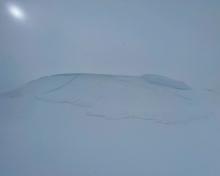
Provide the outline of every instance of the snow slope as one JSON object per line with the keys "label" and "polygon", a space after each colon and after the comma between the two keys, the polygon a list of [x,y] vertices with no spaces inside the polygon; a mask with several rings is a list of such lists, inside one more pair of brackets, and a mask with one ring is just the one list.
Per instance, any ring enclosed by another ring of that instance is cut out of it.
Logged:
{"label": "snow slope", "polygon": [[45,77],[32,81],[17,89],[0,95],[0,139],[1,145],[0,156],[0,175],[10,176],[49,175],[78,175],[82,176],[93,175],[98,176],[123,175],[130,176],[137,175],[144,176],[148,175],[159,176],[163,175],[176,176],[196,176],[220,176],[220,142],[217,137],[220,131],[219,122],[219,94],[210,90],[195,90],[184,82],[158,75],[128,76],[122,76],[90,74],[64,74]]}

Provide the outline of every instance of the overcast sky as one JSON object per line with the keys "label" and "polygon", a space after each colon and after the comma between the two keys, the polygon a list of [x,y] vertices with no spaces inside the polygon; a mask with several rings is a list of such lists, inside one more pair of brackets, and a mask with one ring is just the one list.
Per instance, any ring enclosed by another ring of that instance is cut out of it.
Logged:
{"label": "overcast sky", "polygon": [[204,87],[212,87],[217,85],[220,80],[220,37],[220,0],[188,0],[184,1],[176,0],[150,0],[60,0],[22,0],[12,1],[0,0],[0,91],[10,89],[22,84],[27,81],[38,78],[42,76],[60,73],[77,72],[134,75],[150,73],[161,74],[185,81],[195,86],[204,85]]}

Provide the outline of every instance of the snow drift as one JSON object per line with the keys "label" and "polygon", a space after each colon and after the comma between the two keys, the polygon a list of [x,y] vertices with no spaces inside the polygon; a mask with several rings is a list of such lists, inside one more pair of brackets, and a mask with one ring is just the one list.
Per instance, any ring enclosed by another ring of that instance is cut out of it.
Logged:
{"label": "snow drift", "polygon": [[3,95],[6,98],[22,98],[47,103],[73,106],[73,116],[75,113],[75,109],[81,110],[84,115],[87,116],[112,120],[133,118],[134,119],[151,120],[155,122],[164,123],[169,123],[188,122],[197,119],[206,118],[212,115],[213,111],[207,108],[207,103],[211,103],[205,97],[205,93],[198,95],[199,92],[195,92],[190,86],[183,82],[171,79],[163,76],[150,74],[141,76],[118,76],[108,75],[86,74],[64,74],[62,75],[57,75],[41,78],[31,82],[18,89]]}
{"label": "snow drift", "polygon": [[219,166],[220,160],[220,144],[218,137],[220,132],[219,123],[219,94],[212,90],[197,90],[183,82],[158,75],[124,76],[89,74],[64,74],[44,77],[30,82],[15,90],[0,95],[0,144],[0,175],[11,176],[21,176],[76,175],[85,176],[92,175],[99,176],[124,175],[128,176],[139,175],[150,175],[159,176],[163,175],[176,176],[194,175],[205,176],[218,176],[220,172]]}

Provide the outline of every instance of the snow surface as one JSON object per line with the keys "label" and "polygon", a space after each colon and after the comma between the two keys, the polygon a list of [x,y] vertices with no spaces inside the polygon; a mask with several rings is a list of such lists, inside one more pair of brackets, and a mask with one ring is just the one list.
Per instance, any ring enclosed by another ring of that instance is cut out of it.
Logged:
{"label": "snow surface", "polygon": [[9,176],[42,176],[53,175],[108,176],[112,175],[117,176],[122,175],[131,176],[135,175],[142,176],[150,175],[155,176],[167,175],[172,176],[220,176],[220,142],[218,137],[220,133],[219,118],[219,94],[212,90],[195,90],[184,82],[158,75],[128,76],[122,76],[91,74],[63,74],[45,77],[32,81],[17,89],[0,95],[0,145],[0,175]]}

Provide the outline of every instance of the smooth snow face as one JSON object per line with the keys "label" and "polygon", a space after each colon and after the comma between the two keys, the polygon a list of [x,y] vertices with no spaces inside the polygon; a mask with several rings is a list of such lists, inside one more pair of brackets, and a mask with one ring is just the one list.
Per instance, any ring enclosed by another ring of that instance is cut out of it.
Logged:
{"label": "smooth snow face", "polygon": [[216,92],[210,91],[195,90],[183,82],[157,75],[131,76],[121,76],[86,74],[64,74],[46,77],[30,82],[18,89],[1,95],[0,102],[0,144],[0,175],[9,176],[46,176],[51,175],[64,176],[75,175],[86,176],[90,175],[101,176],[119,176],[123,175],[130,176],[138,175],[143,176],[150,175],[159,176],[163,175],[176,176],[196,176],[220,176],[219,166],[220,160],[220,144],[218,137],[220,132],[219,123],[219,96]]}
{"label": "smooth snow face", "polygon": [[164,87],[163,86],[175,89],[185,90],[189,90],[191,89],[188,85],[181,81],[174,80],[164,76],[156,75],[152,74],[149,74],[141,76],[149,83],[155,84],[156,85],[160,86]]}

